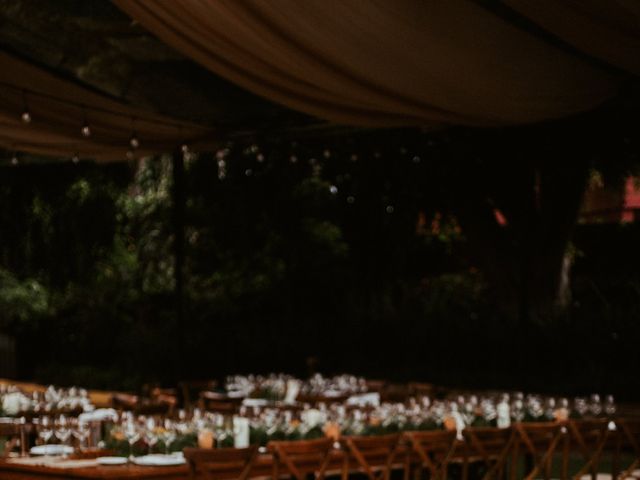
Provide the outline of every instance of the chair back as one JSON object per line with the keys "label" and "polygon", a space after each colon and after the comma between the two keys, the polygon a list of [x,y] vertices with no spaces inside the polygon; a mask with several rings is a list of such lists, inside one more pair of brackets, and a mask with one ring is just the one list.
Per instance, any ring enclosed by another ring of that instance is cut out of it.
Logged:
{"label": "chair back", "polygon": [[570,438],[570,450],[580,453],[584,459],[584,464],[575,476],[582,476],[589,472],[593,476],[597,475],[599,465],[603,450],[609,439],[608,421],[605,419],[589,419],[587,420],[571,420],[567,422],[568,431]]}
{"label": "chair back", "polygon": [[634,459],[630,465],[617,477],[620,478],[626,478],[631,476],[632,472],[640,466],[640,419],[633,418],[635,419],[619,419],[615,421],[619,443],[618,450],[621,448],[627,452],[632,454]]}
{"label": "chair back", "polygon": [[565,436],[566,428],[563,423],[547,422],[537,422],[533,423],[519,423],[515,424],[515,428],[518,434],[517,443],[521,447],[531,456],[532,462],[532,466],[531,471],[525,472],[527,480],[530,480],[537,477],[541,471],[544,473],[545,478],[549,478],[552,466],[553,457],[560,442]]}
{"label": "chair back", "polygon": [[446,478],[447,467],[458,446],[455,431],[435,431],[427,431],[405,432],[405,435],[411,448],[411,452],[417,456],[421,466],[429,471],[431,479]]}
{"label": "chair back", "polygon": [[245,448],[224,448],[218,449],[184,448],[184,455],[189,467],[190,479],[217,480],[246,480],[249,476],[252,467],[257,454],[257,448],[253,446]]}
{"label": "chair back", "polygon": [[476,427],[463,430],[463,434],[466,449],[465,462],[470,457],[479,457],[484,463],[487,470],[482,479],[499,478],[503,476],[505,470],[508,457],[515,441],[515,433],[513,429],[509,428],[483,427]]}
{"label": "chair back", "polygon": [[272,479],[278,479],[280,474],[280,469],[284,467],[296,480],[305,480],[309,474],[313,474],[316,480],[323,480],[325,475],[333,442],[330,438],[321,438],[323,439],[292,441],[273,441],[268,443],[267,447],[274,456]]}
{"label": "chair back", "polygon": [[0,458],[7,457],[13,450],[17,446],[23,441],[25,436],[23,431],[24,425],[13,422],[0,422],[0,438],[5,438],[3,451],[0,451]]}
{"label": "chair back", "polygon": [[397,456],[400,437],[399,433],[390,435],[374,436],[349,436],[341,438],[341,443],[346,452],[345,459],[346,464],[343,470],[343,475],[352,470],[351,463],[357,464],[357,471],[366,474],[370,480],[389,479],[391,470]]}

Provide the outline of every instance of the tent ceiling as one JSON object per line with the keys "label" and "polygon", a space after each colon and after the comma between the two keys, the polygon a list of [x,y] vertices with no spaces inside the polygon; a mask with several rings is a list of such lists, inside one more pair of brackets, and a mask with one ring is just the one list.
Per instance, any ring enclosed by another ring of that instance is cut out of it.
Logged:
{"label": "tent ceiling", "polygon": [[324,126],[324,122],[275,104],[244,90],[206,70],[164,44],[134,22],[108,0],[0,0],[0,48],[80,82],[140,108],[212,127],[224,132],[250,131],[265,128]]}

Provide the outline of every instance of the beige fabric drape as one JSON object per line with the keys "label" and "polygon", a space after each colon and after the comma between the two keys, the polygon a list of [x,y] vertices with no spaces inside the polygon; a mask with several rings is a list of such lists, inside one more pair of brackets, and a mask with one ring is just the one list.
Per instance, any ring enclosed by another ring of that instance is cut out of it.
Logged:
{"label": "beige fabric drape", "polygon": [[502,0],[510,7],[579,50],[600,60],[636,75],[640,75],[640,0]]}
{"label": "beige fabric drape", "polygon": [[455,124],[487,126],[524,123],[560,117],[591,109],[616,93],[620,79],[511,25],[494,14],[467,0],[113,0],[117,5],[162,40],[214,72],[251,91],[292,108],[339,123],[366,126],[386,126]]}
{"label": "beige fabric drape", "polygon": [[[0,51],[0,146],[6,150],[67,157],[77,154],[82,158],[90,158],[103,161],[124,160],[130,147],[131,136],[135,132],[140,142],[140,147],[136,152],[137,156],[172,151],[185,142],[196,148],[211,147],[215,141],[214,133],[206,128],[140,110],[89,90],[73,82],[61,79],[41,69]],[[26,105],[33,120],[26,124],[20,119]],[[85,119],[91,130],[90,137],[84,137],[80,132]]]}

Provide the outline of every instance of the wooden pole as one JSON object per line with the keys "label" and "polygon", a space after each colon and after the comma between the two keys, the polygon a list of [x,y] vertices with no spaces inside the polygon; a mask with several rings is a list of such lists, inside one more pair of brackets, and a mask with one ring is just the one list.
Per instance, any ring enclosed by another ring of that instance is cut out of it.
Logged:
{"label": "wooden pole", "polygon": [[174,241],[174,271],[176,319],[179,326],[183,324],[184,310],[184,294],[183,296],[184,284],[183,272],[184,264],[184,232],[185,196],[184,173],[184,153],[180,148],[174,152],[172,160],[173,180],[173,219]]}

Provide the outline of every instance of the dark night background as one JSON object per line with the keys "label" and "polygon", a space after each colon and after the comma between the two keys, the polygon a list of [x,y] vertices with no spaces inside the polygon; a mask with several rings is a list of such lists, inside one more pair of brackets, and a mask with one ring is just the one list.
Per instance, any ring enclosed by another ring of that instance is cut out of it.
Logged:
{"label": "dark night background", "polygon": [[[427,381],[451,387],[518,389],[569,395],[595,392],[615,394],[620,400],[639,399],[640,333],[640,222],[578,222],[584,191],[596,184],[615,192],[640,167],[637,83],[595,112],[554,122],[500,129],[366,130],[338,127],[276,105],[224,81],[162,44],[108,1],[0,0],[0,48],[60,75],[141,108],[216,127],[222,145],[218,152],[198,152],[185,162],[183,176],[174,174],[172,156],[109,164],[19,156],[19,165],[11,165],[12,151],[0,154],[0,333],[15,339],[16,358],[0,357],[0,375],[66,385],[137,390],[145,383],[175,384],[178,380],[220,377],[228,374],[282,371],[306,377],[311,357],[322,373],[348,372],[379,379]],[[184,285],[176,285],[176,251]]]}
{"label": "dark night background", "polygon": [[[181,379],[218,377],[230,373],[283,371],[306,376],[309,357],[315,357],[320,372],[348,372],[392,380],[424,380],[452,387],[511,388],[557,393],[611,392],[623,399],[638,398],[640,285],[637,223],[577,224],[564,255],[571,255],[570,300],[564,309],[547,310],[542,296],[525,283],[509,284],[508,265],[525,265],[556,240],[558,232],[538,237],[532,227],[565,208],[557,194],[579,184],[577,199],[595,175],[614,188],[636,167],[638,142],[625,119],[601,112],[552,124],[496,130],[454,130],[426,133],[408,129],[315,138],[270,137],[231,142],[217,153],[193,155],[184,165],[184,212],[175,209],[171,157],[104,165],[87,162],[40,163],[25,157],[20,165],[0,167],[1,328],[17,338],[17,376],[41,381],[136,390],[145,382],[171,384]],[[477,205],[501,210],[509,224],[501,227],[489,215],[486,229],[500,227],[494,245],[485,244],[465,226],[464,217],[480,215]],[[176,212],[184,224],[184,284],[182,320],[178,320],[174,277]],[[498,252],[502,274],[485,270],[483,261]],[[544,203],[537,211],[525,208],[535,190]],[[565,220],[572,228],[578,214]]]}

